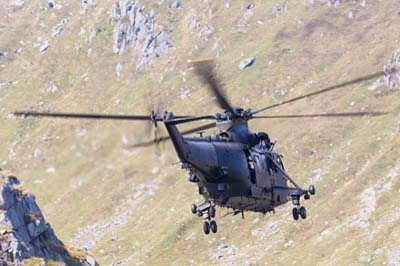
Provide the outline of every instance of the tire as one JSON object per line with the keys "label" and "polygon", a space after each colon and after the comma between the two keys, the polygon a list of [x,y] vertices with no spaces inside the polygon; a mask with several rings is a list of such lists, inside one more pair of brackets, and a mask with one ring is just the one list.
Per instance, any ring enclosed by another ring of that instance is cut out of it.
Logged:
{"label": "tire", "polygon": [[214,218],[216,213],[215,207],[210,207],[209,210],[209,214],[211,218]]}
{"label": "tire", "polygon": [[210,223],[210,228],[213,233],[217,233],[217,224],[215,220],[212,220]]}
{"label": "tire", "polygon": [[301,208],[300,206],[299,213],[302,219],[306,219],[307,215],[306,209],[303,205]]}
{"label": "tire", "polygon": [[205,221],[203,224],[203,230],[206,235],[208,235],[210,232],[210,225],[208,221]]}
{"label": "tire", "polygon": [[197,206],[194,204],[192,204],[191,207],[191,212],[194,214],[196,214],[197,210]]}
{"label": "tire", "polygon": [[296,219],[296,222],[299,218],[299,210],[295,207],[294,209],[293,207],[292,214],[295,221]]}
{"label": "tire", "polygon": [[315,195],[315,193],[316,191],[314,186],[312,185],[309,186],[309,191],[311,195]]}

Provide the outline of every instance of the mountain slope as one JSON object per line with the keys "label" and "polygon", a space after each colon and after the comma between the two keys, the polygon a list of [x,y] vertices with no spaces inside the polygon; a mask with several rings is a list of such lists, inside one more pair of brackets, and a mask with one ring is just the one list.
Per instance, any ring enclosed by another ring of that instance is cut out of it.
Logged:
{"label": "mountain slope", "polygon": [[[317,195],[305,204],[309,213],[307,220],[294,223],[290,215],[291,205],[278,209],[275,215],[246,214],[246,220],[230,216],[218,218],[219,230],[217,235],[203,236],[200,219],[191,215],[188,205],[202,200],[195,187],[187,182],[184,172],[172,164],[178,160],[170,143],[161,151],[154,149],[131,149],[128,145],[148,138],[145,125],[139,123],[34,119],[18,120],[7,115],[13,111],[23,109],[111,113],[149,113],[149,104],[178,113],[200,114],[219,111],[211,97],[190,70],[187,60],[212,57],[218,65],[217,71],[224,83],[231,102],[244,107],[257,108],[341,82],[382,70],[395,50],[399,48],[399,1],[344,1],[334,6],[325,1],[258,1],[243,3],[236,1],[181,1],[181,8],[172,8],[173,1],[141,1],[135,6],[145,8],[142,13],[145,17],[154,15],[150,24],[153,29],[146,37],[151,37],[159,32],[167,32],[171,43],[168,52],[140,71],[136,70],[146,39],[139,42],[139,48],[128,47],[122,54],[114,53],[115,35],[124,18],[112,16],[116,1],[100,1],[83,5],[78,2],[56,1],[56,8],[49,8],[46,1],[2,1],[0,11],[0,51],[7,54],[0,59],[1,144],[0,165],[30,179],[24,179],[25,186],[34,193],[45,215],[62,239],[76,245],[88,247],[103,266],[120,260],[121,265],[209,264],[234,265],[292,265],[295,261],[300,265],[396,265],[399,261],[399,169],[399,92],[384,85],[383,79],[348,87],[342,90],[281,107],[270,114],[283,114],[339,111],[386,110],[394,112],[381,118],[276,120],[250,122],[253,131],[267,131],[277,142],[276,149],[283,154],[286,168],[301,186],[316,183]],[[255,64],[244,70],[239,69],[240,62],[255,56]],[[22,6],[9,7],[11,2],[24,2]],[[127,6],[128,1],[120,1],[119,7]]]}

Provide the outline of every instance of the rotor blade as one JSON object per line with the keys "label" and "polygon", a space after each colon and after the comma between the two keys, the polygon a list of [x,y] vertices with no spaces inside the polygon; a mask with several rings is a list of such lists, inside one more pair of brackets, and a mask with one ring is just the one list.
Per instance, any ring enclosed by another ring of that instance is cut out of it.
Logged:
{"label": "rotor blade", "polygon": [[[46,112],[24,111],[22,111],[12,113],[15,116],[20,116],[24,118],[29,116],[34,117],[47,117],[64,118],[87,119],[98,119],[119,120],[132,120],[147,121],[151,121],[150,115],[118,115],[98,114],[76,113],[68,113]],[[162,117],[157,117],[153,120],[159,121],[163,121]],[[191,116],[176,116],[176,118],[186,118]]]}
{"label": "rotor blade", "polygon": [[[169,136],[165,136],[160,138],[159,139],[145,142],[132,145],[130,146],[135,148],[138,147],[145,147],[150,146],[154,144],[158,144],[158,143],[166,141],[170,139],[170,137]],[[205,130],[212,128],[216,126],[216,123],[214,122],[209,124],[208,124],[191,129],[181,132],[182,135],[185,135]]]}
{"label": "rotor blade", "polygon": [[270,109],[286,104],[290,103],[306,98],[320,94],[337,89],[341,88],[361,82],[377,78],[381,76],[383,76],[384,72],[383,71],[379,71],[379,72],[348,81],[335,85],[326,88],[307,94],[287,100],[276,104],[272,105],[256,110],[252,111],[251,114],[255,114]]}
{"label": "rotor blade", "polygon": [[195,73],[200,77],[203,83],[208,85],[212,92],[216,97],[219,105],[221,108],[232,113],[233,114],[234,113],[233,109],[230,104],[223,92],[222,86],[216,76],[213,69],[213,61],[211,60],[204,60],[202,61],[196,61],[191,64],[193,64]]}
{"label": "rotor blade", "polygon": [[204,119],[211,120],[215,120],[217,119],[215,115],[205,115],[203,116],[197,116],[184,118],[180,118],[169,120],[168,119],[168,123],[175,124],[175,125],[185,123],[201,120],[206,120]]}
{"label": "rotor blade", "polygon": [[270,119],[291,118],[301,118],[322,117],[350,117],[371,116],[380,116],[385,115],[390,113],[388,112],[351,112],[347,113],[330,113],[314,114],[310,114],[290,115],[281,115],[261,116],[254,116],[250,118],[259,119]]}

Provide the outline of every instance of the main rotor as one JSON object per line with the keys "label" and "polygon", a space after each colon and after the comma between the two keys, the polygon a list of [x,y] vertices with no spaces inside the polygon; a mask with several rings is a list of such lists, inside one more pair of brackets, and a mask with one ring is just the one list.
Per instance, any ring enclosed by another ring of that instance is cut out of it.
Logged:
{"label": "main rotor", "polygon": [[[98,114],[76,113],[41,112],[27,111],[22,111],[14,112],[13,114],[24,118],[29,116],[36,117],[70,118],[83,119],[91,119],[124,120],[149,121],[155,125],[159,122],[163,122],[176,125],[186,123],[202,120],[213,120],[214,122],[181,132],[184,135],[193,133],[217,127],[222,131],[229,130],[229,128],[237,124],[244,123],[253,119],[287,119],[300,118],[323,117],[348,117],[379,116],[387,114],[389,112],[368,112],[370,111],[358,112],[326,113],[312,114],[265,115],[255,115],[262,112],[304,99],[366,81],[382,77],[385,72],[381,71],[354,79],[322,89],[284,101],[258,109],[244,109],[240,107],[233,107],[226,96],[220,81],[215,73],[215,68],[213,60],[203,60],[201,61],[195,61],[191,63],[194,69],[194,72],[207,87],[211,93],[215,96],[217,105],[224,111],[220,113],[204,115],[181,115],[169,117],[167,112],[161,114],[152,111],[150,115],[120,115]],[[171,137],[161,137],[156,140],[134,145],[136,147],[143,146],[147,146],[164,141],[169,140]]]}

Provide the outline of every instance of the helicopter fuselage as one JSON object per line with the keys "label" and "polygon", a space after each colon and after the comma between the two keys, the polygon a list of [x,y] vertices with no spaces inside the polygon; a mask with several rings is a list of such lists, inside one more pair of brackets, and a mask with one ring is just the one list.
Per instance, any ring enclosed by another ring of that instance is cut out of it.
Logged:
{"label": "helicopter fuselage", "polygon": [[206,201],[211,201],[220,206],[242,211],[253,211],[265,213],[274,210],[274,208],[287,202],[293,191],[298,192],[295,188],[289,187],[284,168],[281,155],[271,149],[271,143],[265,139],[261,139],[248,129],[247,120],[236,123],[226,130],[221,132],[215,136],[185,137],[181,136],[175,125],[168,124],[167,119],[166,126],[183,167],[189,171],[189,180],[198,184],[199,193],[204,197]]}
{"label": "helicopter fuselage", "polygon": [[288,201],[289,191],[279,190],[275,190],[275,188],[284,188],[288,187],[287,181],[282,173],[278,169],[274,164],[280,164],[283,169],[281,157],[278,153],[269,150],[261,143],[251,147],[245,144],[221,139],[217,137],[211,138],[185,138],[187,153],[186,162],[183,163],[184,168],[189,169],[189,176],[192,180],[197,181],[199,192],[207,200],[211,200],[219,205],[237,210],[254,211],[265,213]]}

